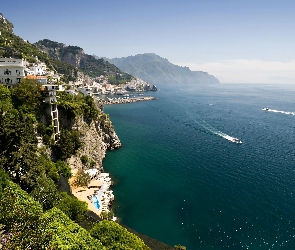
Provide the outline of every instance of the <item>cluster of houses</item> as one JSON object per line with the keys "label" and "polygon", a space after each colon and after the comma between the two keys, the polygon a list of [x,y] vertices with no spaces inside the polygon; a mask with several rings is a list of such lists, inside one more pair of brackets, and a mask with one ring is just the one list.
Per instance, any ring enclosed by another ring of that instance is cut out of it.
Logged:
{"label": "cluster of houses", "polygon": [[[36,58],[36,63],[27,63],[24,59],[14,58],[0,58],[0,84],[3,84],[9,87],[21,83],[23,79],[34,79],[42,84],[41,89],[42,95],[46,103],[50,104],[47,111],[51,116],[54,129],[54,139],[58,140],[60,131],[59,126],[57,100],[58,96],[57,91],[64,91],[75,96],[79,91],[85,95],[101,94],[103,95],[112,94],[125,95],[130,91],[141,91],[156,90],[156,86],[152,86],[140,79],[134,79],[121,85],[115,85],[109,84],[107,76],[101,76],[96,78],[89,84],[85,86],[82,78],[78,78],[77,82],[70,82],[65,90],[64,85],[60,84],[60,76],[53,73],[53,71],[49,71],[45,63],[41,62]],[[113,192],[109,189],[111,185],[111,179],[107,173],[98,173],[98,169],[88,170],[92,180],[87,188],[78,188],[77,190],[73,190],[73,194],[79,198],[87,202],[90,209],[96,212],[98,215],[102,212],[109,212],[109,208],[114,198]]]}
{"label": "cluster of houses", "polygon": [[57,103],[57,99],[56,91],[64,91],[75,96],[79,91],[85,95],[101,94],[104,95],[113,94],[124,95],[131,91],[138,91],[140,92],[152,90],[157,90],[155,86],[151,86],[146,82],[137,78],[120,85],[113,85],[108,82],[108,77],[103,75],[94,79],[88,80],[88,84],[85,86],[82,76],[75,81],[68,84],[66,90],[60,83],[60,76],[49,70],[44,62],[39,61],[36,56],[36,63],[27,63],[24,59],[16,58],[0,58],[0,84],[4,84],[10,87],[22,82],[23,79],[32,79],[42,83],[42,92],[45,102],[50,104],[50,110],[47,111],[51,116],[54,129],[54,137],[57,141],[59,134],[59,127]]}
{"label": "cluster of houses", "polygon": [[98,94],[107,95],[111,95],[115,94],[119,95],[123,95],[131,91],[144,92],[144,91],[155,90],[156,86],[150,86],[150,84],[138,78],[133,79],[130,81],[123,84],[117,85],[113,85],[109,83],[108,84],[108,80],[106,76],[100,76],[87,86],[86,87],[82,87],[82,86],[78,87],[78,90],[86,95]]}
{"label": "cluster of houses", "polygon": [[[0,58],[0,84],[4,84],[10,87],[19,83],[24,79],[34,79],[38,81],[42,84],[42,94],[45,102],[50,104],[48,109],[48,113],[50,114],[52,119],[52,123],[54,127],[54,139],[57,140],[59,136],[59,125],[57,103],[57,99],[56,91],[62,91],[63,89],[56,83],[60,80],[59,77],[52,72],[47,71],[47,65],[37,60],[36,59],[37,63],[27,63],[24,59],[14,58]],[[53,79],[48,84],[48,78]]]}
{"label": "cluster of houses", "polygon": [[50,83],[56,83],[60,81],[60,77],[52,71],[48,71],[46,64],[37,60],[39,59],[36,56],[36,63],[29,63],[23,59],[15,58],[0,58],[0,84],[6,84],[10,86],[20,83],[24,78],[33,79],[37,80],[43,84],[47,84],[50,78]]}

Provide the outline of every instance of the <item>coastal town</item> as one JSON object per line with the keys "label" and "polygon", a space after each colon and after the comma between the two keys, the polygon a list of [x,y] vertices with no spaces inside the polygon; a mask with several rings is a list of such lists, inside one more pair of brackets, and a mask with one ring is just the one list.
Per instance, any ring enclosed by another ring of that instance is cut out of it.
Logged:
{"label": "coastal town", "polygon": [[[48,69],[47,65],[36,58],[34,63],[29,63],[25,60],[21,58],[6,58],[4,57],[0,59],[0,83],[8,87],[8,88],[21,83],[24,79],[31,80],[38,82],[42,85],[41,90],[44,102],[48,103],[50,107],[48,113],[51,117],[54,132],[53,137],[56,142],[59,137],[60,131],[58,107],[58,92],[64,92],[73,95],[83,94],[85,96],[90,96],[98,101],[101,105],[118,104],[123,104],[144,101],[156,100],[156,98],[151,96],[144,96],[147,91],[157,91],[156,86],[152,86],[140,79],[136,78],[124,84],[118,85],[109,84],[107,76],[101,76],[94,79],[81,76],[76,81],[72,81],[67,84],[61,81],[61,75],[57,74],[53,71]],[[69,181],[72,194],[82,201],[86,202],[89,209],[99,216],[110,213],[112,204],[114,197],[113,192],[110,188],[113,183],[108,173],[104,173],[103,168],[99,166],[92,168],[86,168],[75,165],[71,165],[72,177]],[[87,186],[77,186],[73,185],[73,180],[80,169],[90,176],[90,181]],[[43,147],[42,138],[38,137],[38,147]],[[113,221],[117,219],[115,216],[112,216]]]}

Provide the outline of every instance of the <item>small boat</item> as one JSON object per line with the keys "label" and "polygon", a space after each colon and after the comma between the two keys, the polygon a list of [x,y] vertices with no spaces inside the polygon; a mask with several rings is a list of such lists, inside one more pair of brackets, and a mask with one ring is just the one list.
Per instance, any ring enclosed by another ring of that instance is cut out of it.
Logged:
{"label": "small boat", "polygon": [[268,108],[263,108],[262,110],[268,111],[270,109]]}
{"label": "small boat", "polygon": [[241,144],[242,142],[240,139],[236,138],[232,138],[231,141],[235,143]]}

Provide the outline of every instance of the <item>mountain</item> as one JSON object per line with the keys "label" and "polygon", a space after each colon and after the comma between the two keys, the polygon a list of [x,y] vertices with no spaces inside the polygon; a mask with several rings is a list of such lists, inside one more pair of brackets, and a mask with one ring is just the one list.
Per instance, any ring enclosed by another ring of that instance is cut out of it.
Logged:
{"label": "mountain", "polygon": [[41,61],[45,63],[49,69],[63,75],[62,80],[66,82],[76,79],[78,74],[78,69],[71,65],[53,58],[49,57],[49,55],[43,52],[37,48],[29,42],[14,34],[13,29],[14,27],[12,23],[10,22],[0,13],[0,57],[24,58],[27,62],[33,63],[37,61],[37,57]]}
{"label": "mountain", "polygon": [[102,75],[109,76],[109,83],[115,83],[125,82],[133,78],[132,75],[122,72],[119,68],[107,61],[102,58],[98,58],[98,59],[91,55],[85,54],[83,49],[77,46],[66,46],[65,44],[52,41],[48,39],[43,39],[34,44],[37,48],[46,53],[52,58],[72,65],[77,68],[81,70],[86,74],[91,77],[98,77]]}
{"label": "mountain", "polygon": [[0,12],[0,57],[24,58],[27,61],[31,63],[36,62],[37,58],[41,61],[46,63],[49,69],[54,71],[59,74],[63,75],[62,80],[65,82],[74,81],[79,77],[84,74],[91,77],[96,77],[101,75],[108,76],[109,82],[115,84],[128,81],[133,77],[129,74],[122,72],[119,68],[103,59],[97,59],[93,56],[88,55],[84,53],[83,49],[76,46],[67,46],[63,44],[45,39],[33,44],[14,34],[13,30],[14,26]]}
{"label": "mountain", "polygon": [[175,65],[171,63],[166,59],[159,56],[153,53],[146,53],[144,54],[140,54],[121,58],[105,59],[112,63],[122,70],[131,74],[136,77],[143,79],[151,84],[166,83],[191,84],[215,84],[220,83],[218,79],[211,75],[206,72],[198,71],[192,71],[187,67],[182,67]]}

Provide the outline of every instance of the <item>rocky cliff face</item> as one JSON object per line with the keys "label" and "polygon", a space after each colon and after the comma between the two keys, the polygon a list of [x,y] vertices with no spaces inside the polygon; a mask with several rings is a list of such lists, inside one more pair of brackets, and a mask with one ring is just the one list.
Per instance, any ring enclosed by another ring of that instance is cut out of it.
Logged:
{"label": "rocky cliff face", "polygon": [[78,130],[81,135],[80,140],[82,141],[83,145],[76,155],[73,155],[68,161],[72,169],[82,168],[84,166],[81,161],[81,156],[85,155],[89,160],[89,166],[94,162],[93,167],[102,170],[102,161],[104,158],[108,149],[111,150],[121,147],[121,143],[114,129],[109,120],[103,122],[99,121],[94,121],[89,124],[91,125],[86,124],[82,119],[78,119],[73,123],[72,129]]}
{"label": "rocky cliff face", "polygon": [[91,77],[98,77],[102,75],[107,76],[112,76],[116,75],[116,78],[127,80],[132,78],[132,76],[128,74],[123,72],[117,67],[101,58],[96,58],[91,55],[85,54],[83,49],[77,46],[66,46],[65,44],[52,41],[48,39],[43,39],[45,40],[41,40],[34,44],[37,48],[46,53],[52,58],[56,59],[71,65],[83,71],[83,72]]}
{"label": "rocky cliff face", "polygon": [[77,117],[73,120],[66,118],[66,116],[63,112],[63,110],[59,110],[59,122],[61,127],[78,131],[80,135],[80,140],[83,146],[79,149],[77,153],[71,157],[68,161],[72,169],[82,168],[86,166],[81,163],[81,156],[87,156],[88,160],[87,167],[96,168],[102,170],[102,162],[106,154],[106,150],[113,150],[121,147],[121,143],[118,137],[110,120],[109,116],[102,111],[103,107],[96,101],[95,102],[96,107],[99,111],[99,115],[97,119],[90,122],[90,123],[85,121],[81,115],[81,117]]}
{"label": "rocky cliff face", "polygon": [[[66,62],[73,65],[74,66],[78,68],[80,68],[81,61],[84,55],[84,53],[83,49],[77,47],[77,48],[72,50],[68,49],[62,52],[61,58],[58,59],[65,62]],[[72,47],[76,48],[74,46],[70,46],[67,48],[72,48]]]}

